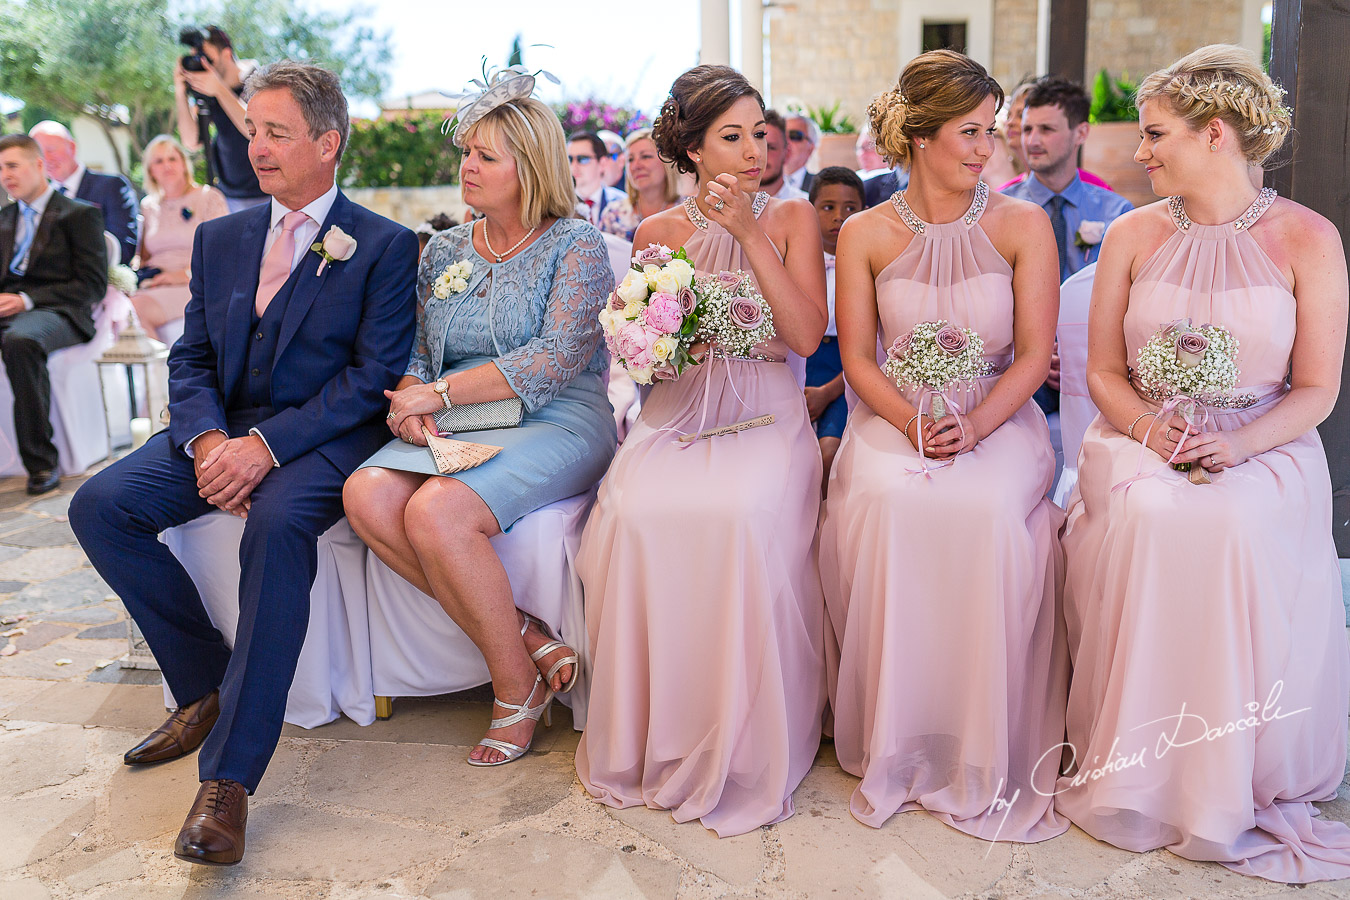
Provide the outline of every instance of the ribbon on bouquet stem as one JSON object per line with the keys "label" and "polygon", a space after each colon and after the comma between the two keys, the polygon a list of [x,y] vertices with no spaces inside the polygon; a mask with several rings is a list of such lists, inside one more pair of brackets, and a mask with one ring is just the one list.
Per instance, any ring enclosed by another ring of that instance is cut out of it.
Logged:
{"label": "ribbon on bouquet stem", "polygon": [[[929,388],[921,391],[917,408],[919,445],[920,469],[906,468],[907,474],[920,475],[931,480],[933,471],[955,464],[956,455],[930,466],[924,450],[923,427],[922,418],[924,414],[924,400],[931,398],[941,398],[950,412],[954,412],[963,443],[966,436],[963,418],[964,412],[959,403],[950,397],[945,392]],[[932,403],[930,399],[929,406],[931,411]]]}
{"label": "ribbon on bouquet stem", "polygon": [[[1147,442],[1155,426],[1161,421],[1165,421],[1175,412],[1181,409],[1185,424],[1181,438],[1166,461],[1168,468],[1173,463],[1186,439],[1193,434],[1198,434],[1208,422],[1210,417],[1208,406],[1184,394],[1176,394],[1165,401],[1149,426],[1142,441],[1135,473],[1112,487],[1112,493],[1121,490],[1127,491],[1131,484],[1156,476],[1163,469],[1157,468],[1147,473],[1142,473],[1145,456],[1149,449]],[[1195,417],[1194,409],[1199,409],[1201,413],[1198,423],[1193,421]],[[1190,410],[1184,409],[1189,404]]]}
{"label": "ribbon on bouquet stem", "polygon": [[[705,430],[710,402],[714,361],[720,358],[727,367],[726,380],[742,409],[749,411],[749,406],[739,394],[728,363],[725,356],[714,352],[710,349],[705,363],[708,367],[702,398],[699,404],[699,425],[691,432],[680,431],[679,427],[693,415],[693,409],[669,425],[657,431],[662,432],[670,431],[675,432],[679,441],[679,449],[688,449]],[[756,424],[770,424],[773,417],[768,417],[769,421]],[[725,433],[736,433],[729,431]]]}

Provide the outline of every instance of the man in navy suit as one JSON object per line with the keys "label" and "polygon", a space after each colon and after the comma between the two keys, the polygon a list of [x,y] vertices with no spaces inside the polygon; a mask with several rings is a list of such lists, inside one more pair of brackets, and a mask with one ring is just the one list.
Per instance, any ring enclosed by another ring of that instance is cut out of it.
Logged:
{"label": "man in navy suit", "polygon": [[[70,523],[97,571],[116,591],[143,632],[180,706],[162,727],[125,755],[130,766],[173,759],[202,745],[199,767],[202,784],[174,847],[176,857],[219,866],[237,863],[244,852],[247,795],[255,790],[279,739],[288,692],[305,636],[318,537],[342,516],[342,485],[349,474],[386,441],[384,390],[394,388],[407,363],[414,335],[417,240],[412,232],[352,203],[335,188],[335,171],[349,132],[346,102],[336,76],[320,67],[286,61],[263,68],[247,82],[250,158],[271,203],[205,223],[196,232],[184,333],[169,356],[171,428],[83,485],[71,502]],[[241,546],[240,615],[232,652],[211,623],[190,577],[156,535],[215,508],[246,518]]]}
{"label": "man in navy suit", "polygon": [[60,123],[48,120],[36,124],[29,133],[42,149],[45,167],[59,194],[84,201],[101,209],[104,221],[104,230],[114,235],[121,248],[120,262],[129,266],[137,251],[139,232],[139,204],[136,192],[129,181],[121,175],[105,175],[89,171],[77,158],[77,147],[71,133]]}

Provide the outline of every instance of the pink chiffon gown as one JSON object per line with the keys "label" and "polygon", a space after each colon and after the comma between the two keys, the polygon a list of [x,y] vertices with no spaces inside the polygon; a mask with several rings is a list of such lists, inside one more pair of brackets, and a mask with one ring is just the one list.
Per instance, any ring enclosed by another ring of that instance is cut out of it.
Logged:
{"label": "pink chiffon gown", "polygon": [[[825,694],[822,599],[813,541],[819,506],[821,460],[800,388],[785,362],[786,344],[778,337],[756,348],[754,359],[710,358],[675,381],[656,383],[609,470],[583,535],[577,566],[584,586],[592,665],[589,719],[576,756],[579,778],[595,800],[617,808],[641,805],[670,811],[678,823],[697,819],[720,836],[737,835],[791,816],[793,791],[809,770],[818,748]],[[693,220],[699,226],[684,246],[699,273],[751,268],[737,243],[720,225]],[[677,435],[767,415],[776,417],[771,425],[682,445]],[[768,200],[762,192],[754,203],[757,216]]]}
{"label": "pink chiffon gown", "polygon": [[[919,454],[901,431],[861,402],[851,416],[834,463],[820,538],[822,578],[833,639],[827,641],[829,688],[835,723],[835,750],[842,768],[862,779],[851,797],[851,813],[862,823],[879,828],[896,812],[922,809],[961,831],[986,840],[1040,841],[1065,832],[1069,822],[1054,814],[1051,799],[1058,753],[1033,786],[1033,772],[1041,756],[1062,743],[1068,660],[1055,600],[1062,563],[1057,534],[1063,514],[1045,498],[1055,471],[1047,420],[1030,400],[972,450],[925,474]],[[922,223],[897,195],[892,202],[916,235],[875,281],[881,336],[886,346],[919,323],[941,320],[976,331],[984,340],[986,359],[1003,368],[1011,358],[1013,339],[1013,271],[978,224],[988,192],[980,185],[970,212],[948,224]],[[946,394],[966,412],[978,405],[998,381],[996,374]],[[918,391],[905,391],[908,401],[918,404]]]}
{"label": "pink chiffon gown", "polygon": [[[1087,833],[1127,850],[1165,848],[1190,859],[1218,861],[1237,871],[1289,883],[1350,877],[1350,826],[1317,819],[1313,802],[1333,799],[1345,770],[1350,669],[1338,567],[1331,532],[1332,494],[1325,453],[1315,429],[1196,485],[1098,416],[1086,432],[1064,540],[1067,559],[1065,613],[1074,671],[1066,724],[1078,763],[1076,774],[1060,778],[1056,806]],[[1160,326],[1182,317],[1224,325],[1240,341],[1238,395],[1248,395],[1246,408],[1211,410],[1210,429],[1237,429],[1270,411],[1284,397],[1296,327],[1296,303],[1289,284],[1249,229],[1275,197],[1269,190],[1235,224],[1193,225],[1175,200],[1171,208],[1178,228],[1141,268],[1131,288],[1124,325],[1127,344],[1135,354]],[[1141,467],[1148,478],[1115,489]]]}

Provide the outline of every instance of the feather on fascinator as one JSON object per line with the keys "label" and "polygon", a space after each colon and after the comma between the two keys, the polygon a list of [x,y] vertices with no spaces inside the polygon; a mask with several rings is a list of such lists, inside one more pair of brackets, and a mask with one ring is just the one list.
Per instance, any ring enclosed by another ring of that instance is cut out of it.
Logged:
{"label": "feather on fascinator", "polygon": [[453,130],[451,139],[454,144],[462,148],[468,131],[491,110],[515,100],[531,96],[536,83],[536,76],[542,75],[556,85],[561,83],[554,75],[542,69],[531,72],[522,65],[489,70],[484,56],[482,79],[475,79],[470,83],[476,88],[457,95],[446,95],[457,101],[456,115],[443,125],[443,133]]}

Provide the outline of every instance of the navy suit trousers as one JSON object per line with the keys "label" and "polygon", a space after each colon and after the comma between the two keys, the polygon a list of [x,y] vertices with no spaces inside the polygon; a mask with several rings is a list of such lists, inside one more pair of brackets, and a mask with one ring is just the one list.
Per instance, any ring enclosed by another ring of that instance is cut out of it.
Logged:
{"label": "navy suit trousers", "polygon": [[[157,536],[165,529],[191,521],[213,509],[198,493],[193,461],[171,444],[167,430],[154,435],[143,447],[88,480],[75,495],[69,509],[70,524],[96,570],[117,593],[144,634],[178,703],[188,704],[219,688],[221,715],[199,753],[200,779],[231,779],[255,791],[279,740],[287,699],[309,620],[309,594],[317,571],[316,539],[342,516],[343,472],[315,450],[269,472],[254,490],[240,548],[239,621],[232,652],[209,619],[197,589],[184,568]],[[247,431],[231,425],[231,435]]]}

